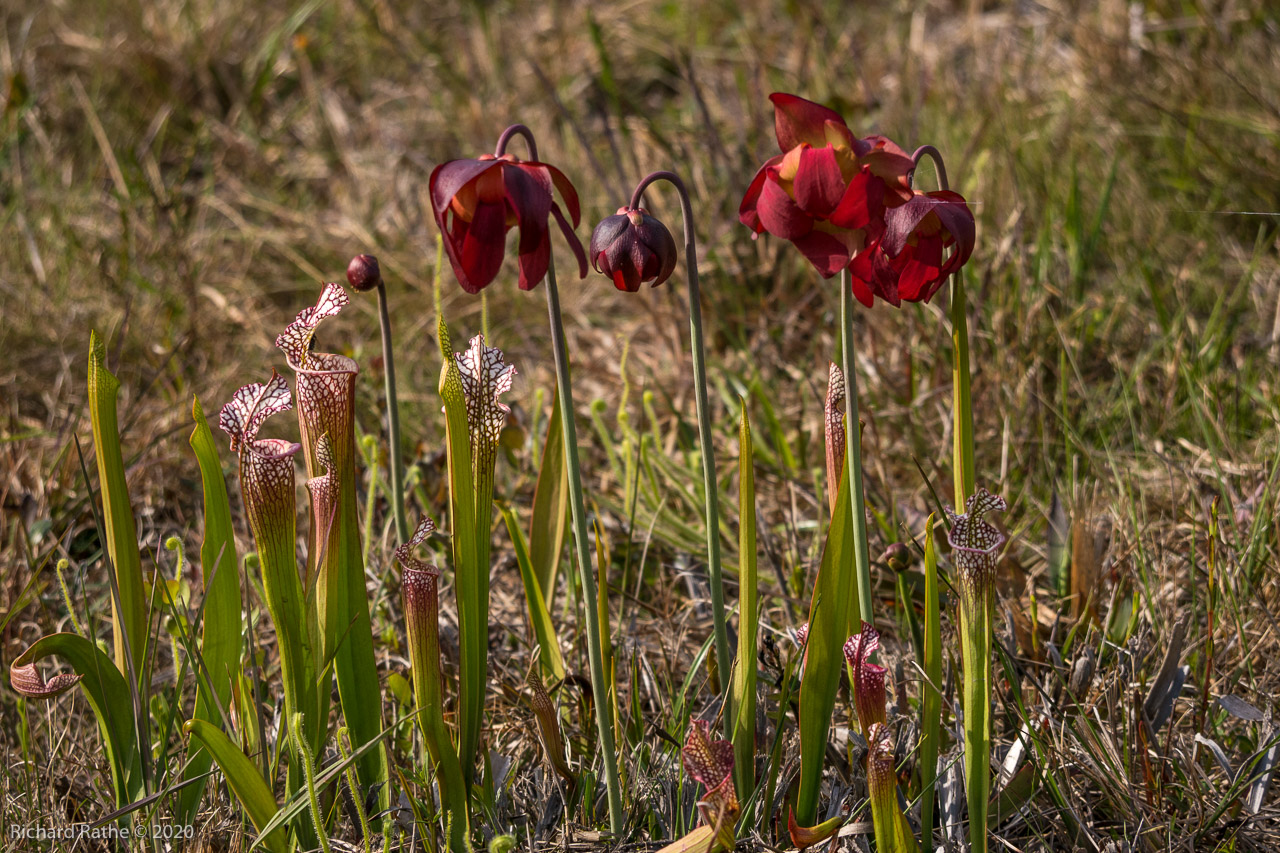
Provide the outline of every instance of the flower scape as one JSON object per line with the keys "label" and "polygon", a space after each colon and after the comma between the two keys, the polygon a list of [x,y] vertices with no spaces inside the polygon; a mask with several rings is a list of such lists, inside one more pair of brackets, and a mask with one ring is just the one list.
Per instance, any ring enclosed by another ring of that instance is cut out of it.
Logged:
{"label": "flower scape", "polygon": [[5,378],[0,574],[0,733],[6,849],[706,853],[781,851],[1262,851],[1280,849],[1275,706],[1280,680],[1276,321],[1279,298],[1276,13],[1264,2],[1080,7],[691,4],[156,4],[116,9],[16,0],[0,39]]}

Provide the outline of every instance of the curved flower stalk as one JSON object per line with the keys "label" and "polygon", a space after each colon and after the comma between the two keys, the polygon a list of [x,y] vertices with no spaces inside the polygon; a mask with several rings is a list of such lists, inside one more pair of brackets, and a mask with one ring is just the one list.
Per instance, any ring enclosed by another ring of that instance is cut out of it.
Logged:
{"label": "curved flower stalk", "polygon": [[[704,509],[716,663],[723,682],[727,684],[732,660],[724,611],[716,466],[707,393],[706,360],[701,311],[696,240],[690,197],[682,179],[672,171],[657,171],[643,178],[636,187],[628,206],[601,222],[592,233],[591,254],[598,270],[610,274],[619,288],[633,291],[652,277],[655,288],[669,277],[676,263],[675,243],[666,227],[640,207],[645,190],[656,181],[667,181],[679,194],[684,231],[692,362],[703,476]],[[724,715],[727,732],[732,732],[733,712]]]}
{"label": "curved flower stalk", "polygon": [[426,542],[435,529],[434,521],[424,515],[410,539],[395,549],[394,555],[402,570],[402,595],[414,693],[420,729],[435,769],[448,824],[449,846],[452,853],[467,853],[470,849],[466,789],[460,762],[444,721],[438,628],[438,568],[413,557],[413,549]]}
{"label": "curved flower stalk", "polygon": [[[520,286],[530,290],[544,277],[557,381],[557,397],[563,417],[563,443],[579,579],[584,593],[587,642],[598,734],[608,796],[611,831],[620,835],[625,826],[611,715],[612,702],[605,675],[598,613],[590,603],[598,600],[587,531],[569,365],[553,259],[550,250],[548,218],[554,215],[579,263],[580,277],[586,274],[586,256],[555,201],[551,189],[559,190],[576,228],[579,217],[576,191],[559,170],[539,162],[534,134],[524,125],[512,125],[500,136],[493,157],[452,161],[434,170],[431,183],[432,205],[455,273],[464,290],[474,293],[491,281],[500,268],[505,250],[503,238],[512,224],[520,227]],[[505,152],[509,141],[518,134],[527,141],[531,160],[523,163]],[[441,385],[443,393],[447,379],[447,369]]]}
{"label": "curved flower stalk", "polygon": [[[327,536],[312,535],[313,546],[308,555],[307,584],[314,589],[316,620],[320,641],[318,663],[332,661],[343,712],[354,744],[361,745],[375,739],[382,732],[381,693],[374,654],[367,592],[365,583],[356,490],[354,420],[355,381],[359,369],[354,360],[342,355],[312,351],[312,341],[320,322],[341,312],[349,298],[340,283],[326,283],[315,306],[303,310],[275,341],[295,373],[299,423],[308,478],[331,477],[321,496],[335,498],[335,505],[326,513],[333,521],[318,520],[327,530]],[[368,751],[357,764],[357,776],[366,789],[378,788],[381,809],[389,806],[388,769],[384,749]],[[321,672],[317,695],[322,719],[328,706],[329,675]],[[320,439],[328,435],[328,465],[320,457]]]}
{"label": "curved flower stalk", "polygon": [[892,734],[884,723],[877,722],[871,725],[867,733],[868,749],[867,774],[877,851],[884,853],[916,853],[920,848],[899,805],[897,779],[894,763],[894,751]]}
{"label": "curved flower stalk", "polygon": [[1006,501],[980,487],[968,500],[965,514],[950,513],[951,527],[948,535],[958,576],[958,602],[962,643],[964,731],[964,765],[967,793],[971,848],[975,851],[985,851],[988,801],[990,793],[991,691],[992,666],[991,648],[994,608],[996,557],[1006,537],[983,517],[986,513],[1006,510]]}
{"label": "curved flower stalk", "polygon": [[377,291],[384,371],[384,390],[387,414],[388,442],[389,446],[388,463],[392,496],[391,502],[398,540],[403,543],[409,539],[404,502],[404,472],[401,454],[398,402],[393,348],[386,289],[376,256],[361,253],[350,261],[346,273],[349,284],[358,292]]}

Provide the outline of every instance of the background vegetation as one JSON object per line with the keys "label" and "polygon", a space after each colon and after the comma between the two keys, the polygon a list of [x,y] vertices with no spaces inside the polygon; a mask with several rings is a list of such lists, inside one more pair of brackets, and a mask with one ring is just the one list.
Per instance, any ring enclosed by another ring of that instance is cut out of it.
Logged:
{"label": "background vegetation", "polygon": [[[747,393],[755,429],[766,653],[802,620],[820,545],[823,392],[835,344],[837,293],[780,240],[751,240],[735,209],[757,165],[774,150],[769,92],[792,91],[837,108],[857,131],[937,146],[978,217],[978,248],[968,268],[978,482],[1007,497],[1013,546],[1001,567],[1005,678],[997,689],[996,735],[1006,749],[1023,724],[1048,733],[1038,765],[1049,781],[1009,836],[1033,847],[1100,849],[1114,839],[1145,849],[1269,849],[1277,831],[1275,805],[1242,812],[1233,774],[1271,736],[1271,722],[1232,715],[1214,700],[1230,693],[1269,715],[1280,687],[1275,516],[1280,325],[1280,14],[1267,1],[848,4],[835,2],[415,3],[363,0],[104,3],[18,0],[0,10],[0,499],[2,661],[67,618],[49,557],[71,559],[73,600],[101,626],[109,607],[100,550],[72,437],[87,435],[84,376],[90,327],[105,334],[110,368],[120,376],[122,437],[143,549],[172,572],[162,541],[176,533],[194,550],[199,514],[198,468],[186,445],[192,393],[211,409],[280,360],[273,336],[361,251],[378,255],[387,281],[399,351],[400,397],[418,509],[445,515],[432,287],[436,236],[425,191],[434,164],[487,151],[507,123],[525,122],[584,197],[583,241],[647,170],[675,168],[695,195],[722,481],[736,495],[737,393]],[[607,524],[619,659],[623,706],[672,733],[711,691],[679,690],[709,629],[696,571],[698,505],[679,498],[631,513],[604,434],[620,437],[619,412],[637,429],[655,431],[678,470],[694,435],[681,272],[659,290],[618,294],[604,278],[560,282],[579,398],[588,494]],[[933,502],[922,473],[948,493],[950,337],[939,304],[858,312],[868,502],[890,529],[917,533]],[[0,690],[3,820],[21,825],[100,817],[112,799],[79,694],[23,710]],[[518,573],[504,556],[494,571],[495,623],[489,747],[516,764],[489,831],[535,822],[551,781],[538,773],[531,712],[515,699],[528,662]],[[516,291],[514,268],[487,291],[490,337],[518,368],[517,411],[494,495],[524,510],[530,499],[551,368],[543,299]],[[638,744],[623,761],[639,802],[659,816],[650,833],[668,839],[691,817],[671,749],[632,716]],[[362,363],[359,430],[379,435],[380,363],[374,301],[361,297],[323,335]],[[1158,740],[1146,740],[1136,720],[1178,619],[1185,617],[1187,684]],[[373,626],[386,672],[404,671],[387,519],[379,506],[370,569],[381,578]],[[481,306],[445,274],[443,309],[458,341],[481,328]],[[236,838],[240,822],[229,805],[204,815],[208,838]],[[886,638],[909,694],[914,674],[904,635]],[[1095,668],[1078,693],[1062,689],[1086,649]],[[881,628],[894,635],[892,579],[882,577]],[[658,192],[649,206],[675,228],[676,200]],[[570,669],[585,670],[585,647],[573,639]],[[1219,529],[1209,548],[1210,509],[1217,501]],[[594,739],[571,730],[580,757]],[[574,639],[571,607],[561,637]],[[585,419],[597,398],[598,430]]]}

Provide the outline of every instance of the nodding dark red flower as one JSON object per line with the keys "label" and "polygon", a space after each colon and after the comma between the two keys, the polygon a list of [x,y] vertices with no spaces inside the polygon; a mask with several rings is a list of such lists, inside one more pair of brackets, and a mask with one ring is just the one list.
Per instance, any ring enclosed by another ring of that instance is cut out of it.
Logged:
{"label": "nodding dark red flower", "polygon": [[666,281],[674,270],[677,259],[676,241],[665,225],[642,208],[620,207],[616,214],[603,219],[593,231],[589,252],[593,269],[612,278],[618,291],[637,292],[643,282],[653,280],[653,288]]}
{"label": "nodding dark red flower", "polygon": [[853,256],[884,233],[884,211],[911,200],[909,176],[915,165],[909,155],[889,139],[879,135],[856,139],[841,116],[827,108],[794,95],[775,93],[769,97],[775,106],[775,130],[781,154],[768,160],[755,175],[739,207],[740,221],[758,234],[766,232],[791,241],[826,279],[846,268]]}
{"label": "nodding dark red flower", "polygon": [[971,257],[976,241],[975,219],[964,198],[955,192],[941,190],[927,193],[917,192],[904,204],[885,213],[885,230],[881,239],[853,258],[850,267],[854,295],[869,308],[875,295],[897,306],[902,302],[928,302],[951,274],[959,270]]}
{"label": "nodding dark red flower", "polygon": [[382,281],[379,264],[375,255],[361,254],[352,258],[346,272],[347,280],[354,290],[361,292],[367,292],[375,289]]}
{"label": "nodding dark red flower", "polygon": [[[531,291],[545,275],[551,259],[549,217],[554,216],[578,260],[580,277],[585,277],[587,266],[584,250],[573,230],[580,222],[580,206],[575,188],[557,168],[537,161],[522,161],[507,153],[499,157],[484,155],[475,159],[457,159],[436,167],[428,181],[433,212],[444,239],[444,247],[461,286],[469,293],[477,293],[495,278],[504,259],[506,232],[514,226],[518,231],[519,287]],[[554,199],[553,190],[558,191],[568,210],[572,226]]]}

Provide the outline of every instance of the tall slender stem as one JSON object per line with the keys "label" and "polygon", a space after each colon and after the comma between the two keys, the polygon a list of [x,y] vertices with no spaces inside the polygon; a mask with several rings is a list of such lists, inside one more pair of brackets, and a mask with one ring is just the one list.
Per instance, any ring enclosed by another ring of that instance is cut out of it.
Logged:
{"label": "tall slender stem", "polygon": [[583,496],[569,364],[561,317],[554,265],[548,267],[545,283],[556,373],[558,399],[563,415],[562,432],[569,484],[571,512],[580,581],[582,585],[588,634],[587,641],[599,742],[607,784],[611,831],[616,835],[623,833],[623,812],[611,715],[612,704],[604,671],[598,615],[594,604],[598,598],[587,535],[585,506]]}
{"label": "tall slender stem", "polygon": [[[657,171],[645,177],[634,190],[630,205],[633,210],[639,207],[644,190],[653,183],[662,179],[675,187],[680,197],[685,245],[684,255],[687,272],[690,331],[696,407],[702,462],[708,569],[711,590],[714,643],[721,688],[728,686],[731,663],[725,615],[720,542],[717,476],[708,402],[705,349],[702,323],[696,241],[690,197],[681,178],[671,171]],[[725,735],[731,737],[735,708],[724,715]],[[744,613],[739,618],[750,618]]]}
{"label": "tall slender stem", "polygon": [[[579,578],[584,594],[588,652],[599,744],[605,773],[611,832],[620,836],[625,828],[611,710],[613,706],[604,671],[599,622],[596,606],[598,593],[590,555],[577,440],[570,372],[553,259],[550,259],[546,275],[545,286],[557,382],[557,393],[562,415],[562,433],[570,496],[570,505]],[[539,159],[533,133],[526,126],[517,124],[506,129],[499,139],[495,153],[501,156],[511,138],[518,134],[525,138],[532,160]]]}
{"label": "tall slender stem", "polygon": [[[964,761],[970,828],[971,851],[987,851],[986,818],[990,792],[991,694],[991,656],[994,613],[994,593],[991,582],[975,586],[966,582],[959,598],[959,611],[962,633],[964,728]],[[975,488],[975,476],[969,345],[967,326],[967,301],[962,274],[958,272],[952,277],[950,314],[953,346],[953,486],[956,511],[960,513]],[[950,189],[941,153],[932,145],[924,145],[912,154],[917,165],[926,155],[935,163],[940,190]]]}
{"label": "tall slender stem", "polygon": [[861,446],[861,430],[855,366],[852,312],[852,290],[849,270],[845,268],[841,273],[840,284],[842,369],[844,374],[846,407],[846,461],[850,491],[856,577],[859,591],[860,621],[873,626],[872,594],[862,475]]}
{"label": "tall slender stem", "polygon": [[[961,272],[957,272],[951,281],[951,295],[950,318],[952,326],[953,356],[953,472],[955,507],[960,512],[975,486],[973,427],[970,391],[970,370],[967,325],[967,299]],[[926,155],[934,162],[940,190],[949,190],[949,184],[944,161],[939,151],[933,145],[923,145],[916,149],[911,158],[917,165]]]}
{"label": "tall slender stem", "polygon": [[379,279],[377,289],[384,367],[385,394],[387,407],[389,451],[389,469],[392,494],[392,507],[396,528],[398,543],[403,544],[409,540],[409,532],[405,514],[403,465],[401,455],[399,417],[392,340],[387,299],[384,283]]}

